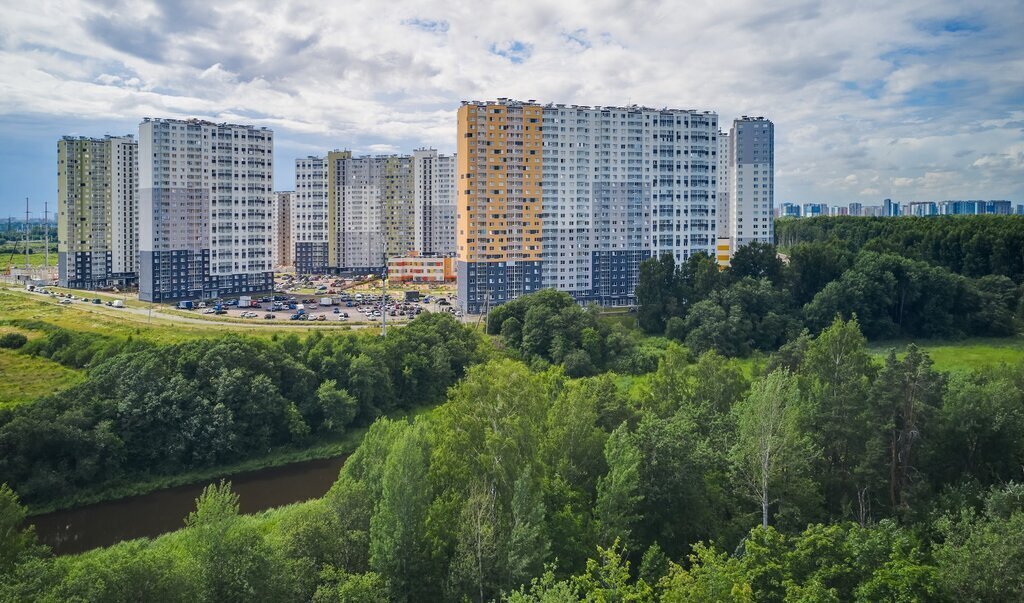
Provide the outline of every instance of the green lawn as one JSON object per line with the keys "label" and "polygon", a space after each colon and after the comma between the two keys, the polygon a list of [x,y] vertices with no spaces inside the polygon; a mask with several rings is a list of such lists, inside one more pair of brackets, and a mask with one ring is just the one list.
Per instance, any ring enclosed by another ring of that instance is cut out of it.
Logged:
{"label": "green lawn", "polygon": [[83,379],[84,375],[78,371],[68,369],[57,363],[47,359],[24,355],[12,350],[0,349],[0,382],[0,408],[16,405],[31,401],[39,397],[56,392],[71,386]]}
{"label": "green lawn", "polygon": [[66,306],[59,305],[54,299],[19,291],[0,291],[0,326],[10,326],[12,320],[34,320],[71,330],[95,333],[111,337],[128,337],[161,343],[174,343],[229,333],[242,333],[253,336],[269,338],[274,335],[295,334],[302,338],[320,328],[315,327],[287,329],[260,329],[245,324],[231,325],[183,323],[142,315],[101,305],[85,304],[81,302]]}
{"label": "green lawn", "polygon": [[[23,243],[19,242],[15,245],[9,242],[0,246],[0,271],[6,270],[9,264],[15,268],[24,268],[25,264],[25,257]],[[34,242],[30,244],[29,264],[31,268],[38,268],[44,265],[46,260],[46,256],[44,246],[42,242]],[[55,245],[52,245],[49,257],[49,266],[56,267],[58,255]]]}
{"label": "green lawn", "polygon": [[[999,365],[1003,363],[1012,364],[1024,362],[1024,337],[1015,337],[1011,338],[972,338],[961,340],[927,340],[916,342],[919,347],[927,352],[934,362],[934,368],[943,371],[963,371]],[[904,352],[910,341],[890,341],[871,344],[871,351],[882,359],[890,348],[895,347],[899,353]]]}

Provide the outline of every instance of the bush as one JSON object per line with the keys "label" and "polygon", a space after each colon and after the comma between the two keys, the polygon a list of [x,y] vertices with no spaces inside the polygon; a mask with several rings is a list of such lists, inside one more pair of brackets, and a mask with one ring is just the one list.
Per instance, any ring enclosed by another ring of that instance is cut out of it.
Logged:
{"label": "bush", "polygon": [[0,335],[0,348],[11,349],[19,349],[27,343],[27,337],[21,333],[11,332]]}

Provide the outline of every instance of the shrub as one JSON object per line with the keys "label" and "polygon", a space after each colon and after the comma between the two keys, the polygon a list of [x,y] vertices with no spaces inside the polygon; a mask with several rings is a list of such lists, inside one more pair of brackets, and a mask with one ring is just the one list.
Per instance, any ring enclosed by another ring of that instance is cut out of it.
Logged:
{"label": "shrub", "polygon": [[21,333],[11,332],[0,335],[0,348],[11,349],[19,349],[27,343],[27,337]]}

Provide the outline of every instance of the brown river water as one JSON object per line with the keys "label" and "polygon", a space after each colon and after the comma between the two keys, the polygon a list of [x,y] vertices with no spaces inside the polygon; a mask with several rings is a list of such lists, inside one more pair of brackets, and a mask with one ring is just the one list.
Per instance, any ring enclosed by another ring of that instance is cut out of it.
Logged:
{"label": "brown river water", "polygon": [[[195,501],[205,486],[221,478],[160,490],[145,494],[68,509],[28,518],[27,523],[34,524],[41,542],[51,547],[57,555],[76,553],[130,539],[156,536],[183,527],[185,516],[195,508]],[[336,480],[346,456],[308,461],[276,467],[224,476],[240,498],[241,513],[251,513],[323,496]]]}

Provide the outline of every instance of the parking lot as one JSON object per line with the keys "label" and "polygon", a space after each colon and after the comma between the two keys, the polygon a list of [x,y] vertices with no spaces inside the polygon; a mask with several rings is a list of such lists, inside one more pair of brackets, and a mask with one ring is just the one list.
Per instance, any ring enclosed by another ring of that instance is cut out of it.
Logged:
{"label": "parking lot", "polygon": [[[429,297],[416,301],[409,301],[390,295],[385,303],[379,294],[357,293],[331,296],[279,295],[225,300],[221,302],[196,303],[191,310],[196,313],[257,321],[283,320],[313,322],[379,323],[383,320],[396,324],[406,322],[425,312],[449,312],[462,317],[446,297]],[[324,304],[328,297],[332,303]]]}

